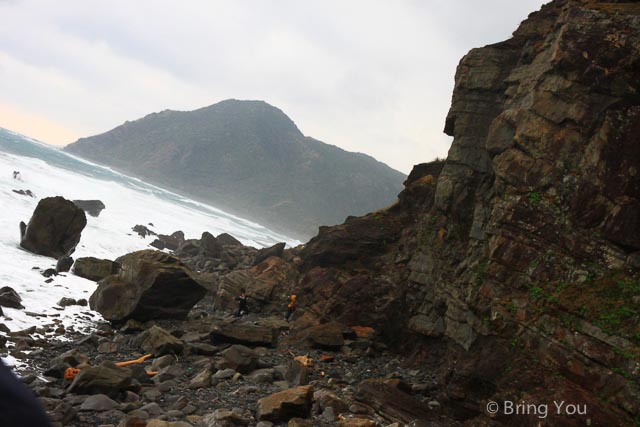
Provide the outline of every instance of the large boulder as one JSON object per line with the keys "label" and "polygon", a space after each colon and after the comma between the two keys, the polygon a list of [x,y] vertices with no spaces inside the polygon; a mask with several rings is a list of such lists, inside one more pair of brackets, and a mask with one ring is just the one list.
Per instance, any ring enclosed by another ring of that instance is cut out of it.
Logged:
{"label": "large boulder", "polygon": [[99,200],[74,200],[73,203],[80,208],[86,213],[94,217],[98,217],[100,215],[101,211],[105,209],[105,206],[103,202]]}
{"label": "large boulder", "polygon": [[113,274],[117,274],[121,266],[116,262],[106,259],[100,259],[92,257],[83,257],[76,260],[73,269],[75,275],[94,281],[99,281]]}
{"label": "large boulder", "polygon": [[131,369],[118,367],[111,362],[104,362],[100,365],[83,369],[77,374],[67,391],[76,394],[104,394],[110,397],[115,398],[129,387],[132,381],[132,373]]}
{"label": "large boulder", "polygon": [[212,234],[208,232],[203,232],[200,241],[200,255],[206,258],[217,258],[221,256],[223,250],[222,246]]}
{"label": "large boulder", "polygon": [[21,239],[20,246],[28,251],[57,259],[72,254],[81,237],[81,233],[87,222],[84,211],[78,207],[72,202],[58,196],[41,199],[38,204],[29,222],[25,227],[21,222]]}
{"label": "large boulder", "polygon": [[197,282],[192,273],[179,259],[163,252],[150,250],[144,250],[131,253],[121,257],[116,260],[121,266],[119,273],[108,277],[100,281],[97,289],[90,298],[90,307],[101,313],[106,320],[115,321],[125,321],[131,318],[142,321],[160,318],[185,319],[191,308],[206,294],[206,289]]}
{"label": "large boulder", "polygon": [[305,418],[309,416],[311,408],[312,392],[312,387],[308,385],[285,390],[263,398],[258,401],[258,407],[257,416],[259,421],[284,422],[296,417]]}

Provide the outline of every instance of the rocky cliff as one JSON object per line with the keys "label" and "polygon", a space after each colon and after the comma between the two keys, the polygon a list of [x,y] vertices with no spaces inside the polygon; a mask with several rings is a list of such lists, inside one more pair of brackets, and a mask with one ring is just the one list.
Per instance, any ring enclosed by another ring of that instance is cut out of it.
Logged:
{"label": "rocky cliff", "polygon": [[200,199],[247,218],[263,223],[294,237],[305,240],[317,232],[318,226],[341,223],[347,215],[359,215],[392,204],[402,187],[404,175],[364,154],[352,153],[303,135],[291,119],[280,110],[264,102],[229,100],[194,111],[163,111],[123,125],[103,134],[82,139],[64,148],[69,152]]}
{"label": "rocky cliff", "polygon": [[537,425],[541,418],[533,414],[519,416],[489,415],[485,410],[488,400],[550,405],[560,400],[586,405],[588,414],[576,417],[549,415],[543,425],[633,425],[640,417],[640,274],[640,95],[640,4],[636,2],[558,1],[549,3],[522,23],[510,40],[470,51],[458,65],[452,102],[444,132],[455,137],[446,162],[417,165],[407,180],[397,205],[320,231],[301,252],[298,290],[303,308],[298,321],[301,329],[311,318],[336,319],[348,325],[373,326],[383,333],[387,341],[411,352],[415,364],[433,369],[433,393],[449,417],[475,425]]}

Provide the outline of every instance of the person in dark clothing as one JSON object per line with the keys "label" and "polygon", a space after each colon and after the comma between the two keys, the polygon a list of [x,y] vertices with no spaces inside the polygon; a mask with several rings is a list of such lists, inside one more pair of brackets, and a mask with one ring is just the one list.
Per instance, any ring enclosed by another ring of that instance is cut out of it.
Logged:
{"label": "person in dark clothing", "polygon": [[239,303],[238,310],[236,316],[241,317],[239,316],[245,315],[249,313],[248,302],[248,298],[246,295],[245,289],[241,289],[241,294],[240,296],[235,299],[237,299]]}
{"label": "person in dark clothing", "polygon": [[24,385],[4,363],[0,358],[0,426],[5,427],[50,427],[50,422],[42,406],[31,391]]}

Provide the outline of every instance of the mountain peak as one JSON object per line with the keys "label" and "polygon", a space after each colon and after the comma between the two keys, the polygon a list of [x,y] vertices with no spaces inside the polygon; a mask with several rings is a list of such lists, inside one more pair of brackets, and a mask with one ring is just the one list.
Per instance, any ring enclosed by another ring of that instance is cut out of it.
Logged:
{"label": "mountain peak", "polygon": [[319,226],[340,223],[346,216],[362,214],[391,204],[400,190],[404,175],[368,156],[348,152],[305,136],[283,111],[263,101],[230,99],[192,111],[162,111],[125,124],[103,134],[79,140],[67,146],[65,150],[203,200],[302,238],[313,235]]}

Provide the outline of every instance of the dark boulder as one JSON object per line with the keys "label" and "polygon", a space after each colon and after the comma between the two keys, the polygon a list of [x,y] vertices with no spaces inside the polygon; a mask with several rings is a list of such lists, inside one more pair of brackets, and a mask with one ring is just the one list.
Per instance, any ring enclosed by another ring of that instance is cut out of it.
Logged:
{"label": "dark boulder", "polygon": [[253,265],[257,265],[268,258],[274,256],[282,258],[284,251],[285,245],[284,241],[267,248],[260,249],[257,253],[254,259]]}
{"label": "dark boulder", "polygon": [[100,215],[101,211],[105,209],[105,206],[103,202],[99,200],[74,200],[73,203],[84,211],[88,214],[94,217],[98,217]]}
{"label": "dark boulder", "polygon": [[177,250],[180,245],[184,240],[184,238],[180,239],[181,238],[171,235],[159,234],[157,237],[150,245],[155,247],[159,249],[168,249],[172,251]]}
{"label": "dark boulder", "polygon": [[242,242],[241,242],[237,239],[231,235],[227,233],[222,233],[216,237],[217,241],[222,245],[225,246],[243,246]]}
{"label": "dark boulder", "polygon": [[61,307],[65,307],[73,305],[80,305],[77,300],[73,298],[63,297],[58,301],[57,305]]}
{"label": "dark boulder", "polygon": [[201,255],[207,258],[219,258],[222,252],[222,246],[212,234],[208,232],[204,232],[201,237],[200,242],[200,255]]}
{"label": "dark boulder", "polygon": [[0,306],[17,309],[22,309],[25,307],[21,303],[22,299],[13,288],[6,286],[1,288],[0,289]]}
{"label": "dark boulder", "polygon": [[112,274],[117,274],[120,268],[120,264],[116,262],[106,259],[99,259],[92,257],[84,257],[76,259],[73,271],[75,275],[94,281],[99,281]]}
{"label": "dark boulder", "polygon": [[166,248],[165,242],[158,238],[157,238],[149,244],[151,246],[159,250],[162,250]]}
{"label": "dark boulder", "polygon": [[47,278],[49,278],[53,276],[56,276],[58,273],[55,268],[47,268],[49,269],[45,269],[41,274],[43,276]]}
{"label": "dark boulder", "polygon": [[68,389],[68,393],[81,394],[103,394],[116,399],[120,394],[128,389],[132,381],[132,371],[127,368],[117,367],[113,362],[104,362],[100,365],[83,369],[77,374],[74,380]]}
{"label": "dark boulder", "polygon": [[59,258],[56,265],[56,272],[60,273],[63,272],[68,272],[71,268],[74,262],[73,258],[69,256]]}
{"label": "dark boulder", "polygon": [[[20,246],[25,249],[34,253],[58,259],[72,254],[80,239],[81,233],[87,223],[85,213],[72,202],[58,196],[41,199],[38,204],[32,217],[22,233]],[[21,233],[23,226],[21,224]]]}
{"label": "dark boulder", "polygon": [[185,236],[183,231],[179,230],[171,234],[170,237],[174,238],[181,242],[185,240]]}
{"label": "dark boulder", "polygon": [[200,251],[200,240],[196,239],[189,239],[181,242],[179,246],[178,250],[175,251],[175,254],[181,257],[193,257],[197,255]]}
{"label": "dark boulder", "polygon": [[162,252],[150,250],[144,250],[125,255],[116,260],[122,267],[118,274],[112,275],[100,281],[97,289],[90,298],[90,307],[101,313],[106,320],[115,321],[125,321],[130,318],[143,321],[159,318],[165,319],[170,318],[185,319],[190,310],[206,293],[206,289],[198,283],[190,270],[177,258]]}
{"label": "dark boulder", "polygon": [[132,226],[132,231],[136,232],[138,235],[144,238],[148,236],[154,235],[158,234],[151,230],[146,226],[138,224],[133,227]]}

